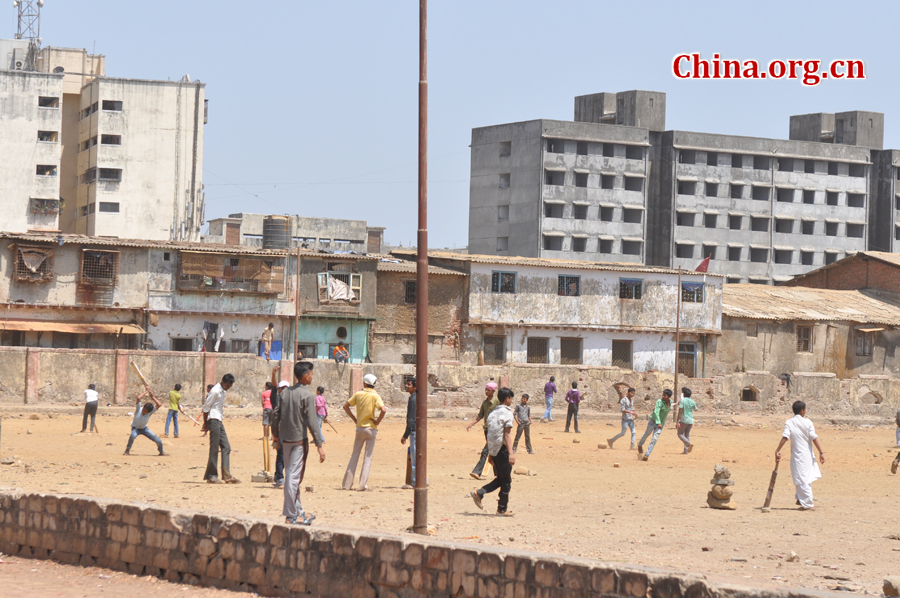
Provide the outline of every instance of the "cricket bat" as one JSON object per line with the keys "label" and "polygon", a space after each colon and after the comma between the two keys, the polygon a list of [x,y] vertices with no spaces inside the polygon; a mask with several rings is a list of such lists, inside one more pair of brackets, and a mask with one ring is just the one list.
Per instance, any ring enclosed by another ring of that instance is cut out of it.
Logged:
{"label": "cricket bat", "polygon": [[770,505],[776,481],[777,477],[777,473],[779,462],[780,461],[776,461],[775,468],[772,473],[764,505],[761,510],[763,512],[770,512]]}

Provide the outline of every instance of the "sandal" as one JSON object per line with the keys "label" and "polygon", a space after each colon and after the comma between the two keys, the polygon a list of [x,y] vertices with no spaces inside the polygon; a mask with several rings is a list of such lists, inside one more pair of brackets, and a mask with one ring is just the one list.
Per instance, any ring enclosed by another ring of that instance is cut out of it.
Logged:
{"label": "sandal", "polygon": [[310,526],[311,525],[313,520],[316,519],[316,515],[305,515],[301,521],[300,520],[300,525]]}

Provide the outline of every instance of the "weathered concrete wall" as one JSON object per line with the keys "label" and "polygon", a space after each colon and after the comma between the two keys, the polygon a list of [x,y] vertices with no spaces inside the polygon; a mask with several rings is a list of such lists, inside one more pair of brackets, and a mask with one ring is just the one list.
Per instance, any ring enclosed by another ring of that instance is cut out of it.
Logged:
{"label": "weathered concrete wall", "polygon": [[642,567],[435,540],[415,535],[380,535],[337,528],[285,526],[252,519],[235,519],[83,497],[31,494],[7,488],[0,496],[0,550],[14,556],[51,559],[68,564],[103,567],[139,575],[150,575],[181,583],[252,592],[266,596],[314,595],[323,598],[408,598],[417,597],[532,596],[544,598],[581,598],[663,596],[670,598],[747,598],[763,596],[771,598],[824,598],[838,594],[776,587],[750,588],[728,580]]}
{"label": "weathered concrete wall", "polygon": [[24,400],[26,384],[26,351],[19,349],[0,347],[0,404],[23,404]]}

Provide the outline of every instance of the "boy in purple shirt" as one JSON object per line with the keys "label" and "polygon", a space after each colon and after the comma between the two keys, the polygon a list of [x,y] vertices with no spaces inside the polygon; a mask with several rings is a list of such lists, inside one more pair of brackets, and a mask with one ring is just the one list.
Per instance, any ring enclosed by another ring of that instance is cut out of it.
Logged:
{"label": "boy in purple shirt", "polygon": [[569,431],[571,420],[574,418],[575,433],[580,433],[578,422],[578,412],[581,399],[581,393],[577,389],[577,382],[572,382],[572,388],[566,394],[565,399],[568,404],[568,408],[567,415],[565,432],[568,433]]}
{"label": "boy in purple shirt", "polygon": [[541,423],[552,421],[551,410],[553,403],[554,395],[557,391],[557,388],[555,384],[555,376],[550,376],[549,382],[545,384],[544,391],[545,396],[546,410],[541,419]]}
{"label": "boy in purple shirt", "polygon": [[323,422],[327,420],[328,411],[326,401],[324,397],[325,388],[319,385],[317,388],[315,400],[316,404],[316,410],[319,429],[324,443],[324,436],[321,431]]}

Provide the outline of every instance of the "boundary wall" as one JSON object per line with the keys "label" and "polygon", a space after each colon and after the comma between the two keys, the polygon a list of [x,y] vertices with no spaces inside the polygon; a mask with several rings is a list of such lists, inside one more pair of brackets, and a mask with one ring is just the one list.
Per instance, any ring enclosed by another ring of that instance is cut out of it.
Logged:
{"label": "boundary wall", "polygon": [[52,559],[63,563],[96,566],[143,575],[151,575],[175,582],[251,592],[266,596],[314,595],[320,598],[460,598],[609,598],[620,597],[661,598],[835,598],[840,594],[809,590],[772,587],[754,588],[736,581],[641,567],[440,541],[420,536],[389,536],[330,528],[287,526],[256,520],[236,519],[84,497],[25,493],[16,489],[0,488],[0,551],[20,557]]}

